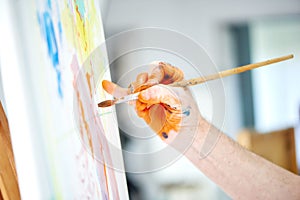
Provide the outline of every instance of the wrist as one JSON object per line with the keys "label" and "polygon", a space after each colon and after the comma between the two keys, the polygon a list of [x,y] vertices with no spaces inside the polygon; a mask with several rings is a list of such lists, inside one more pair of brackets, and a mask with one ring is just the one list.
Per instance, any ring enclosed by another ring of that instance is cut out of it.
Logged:
{"label": "wrist", "polygon": [[199,121],[198,128],[193,141],[190,146],[185,153],[185,155],[190,161],[194,163],[198,163],[205,159],[207,159],[209,156],[213,151],[218,141],[221,134],[221,132],[210,123],[202,117]]}

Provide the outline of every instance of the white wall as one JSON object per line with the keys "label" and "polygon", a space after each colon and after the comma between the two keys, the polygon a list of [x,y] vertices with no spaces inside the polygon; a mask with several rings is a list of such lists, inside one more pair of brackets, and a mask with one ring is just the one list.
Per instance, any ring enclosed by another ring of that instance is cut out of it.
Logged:
{"label": "white wall", "polygon": [[285,62],[279,63],[275,66],[257,70],[253,73],[254,99],[255,118],[256,120],[255,127],[258,131],[265,132],[293,126],[299,123],[299,115],[300,93],[299,87],[300,83],[299,75],[300,71],[299,65],[300,61],[300,15],[296,18],[288,18],[284,19],[268,20],[252,23],[250,28],[251,32],[252,44],[251,42],[253,59],[255,61],[262,59],[264,57],[274,57],[277,55],[283,55],[294,54],[294,59]]}

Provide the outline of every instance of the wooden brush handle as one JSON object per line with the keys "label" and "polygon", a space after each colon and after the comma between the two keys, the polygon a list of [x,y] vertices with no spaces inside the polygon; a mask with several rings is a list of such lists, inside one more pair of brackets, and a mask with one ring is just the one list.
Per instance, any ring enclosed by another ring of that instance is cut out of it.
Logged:
{"label": "wooden brush handle", "polygon": [[231,69],[219,72],[219,73],[214,74],[203,77],[200,77],[182,81],[170,84],[170,86],[177,87],[182,87],[195,85],[203,83],[208,81],[217,79],[232,75],[237,74],[250,70],[260,67],[275,63],[290,59],[294,57],[293,54],[289,54],[291,55],[288,55],[276,58],[271,59],[261,62],[246,65]]}

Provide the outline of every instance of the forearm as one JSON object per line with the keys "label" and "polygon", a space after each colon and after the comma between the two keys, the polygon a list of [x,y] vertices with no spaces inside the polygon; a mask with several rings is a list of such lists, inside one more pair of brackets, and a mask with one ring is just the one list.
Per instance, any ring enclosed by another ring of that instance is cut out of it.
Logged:
{"label": "forearm", "polygon": [[[299,190],[300,180],[299,176],[293,174],[283,168],[279,167],[242,147],[223,133],[220,133],[215,127],[210,127],[209,123],[203,120],[203,121],[199,128],[198,138],[196,138],[192,146],[185,154],[187,158],[207,176],[224,190],[230,196],[235,199],[285,199],[300,199],[300,194]],[[208,132],[209,129],[210,134],[220,134],[216,143],[213,147],[211,152],[205,157],[201,159],[200,152],[200,148],[203,143],[204,139],[203,135]]]}

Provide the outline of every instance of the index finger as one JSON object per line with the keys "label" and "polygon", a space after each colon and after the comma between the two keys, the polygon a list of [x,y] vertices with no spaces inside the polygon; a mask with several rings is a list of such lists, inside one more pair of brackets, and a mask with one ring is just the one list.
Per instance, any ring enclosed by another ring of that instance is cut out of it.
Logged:
{"label": "index finger", "polygon": [[105,91],[110,94],[116,98],[119,98],[127,95],[128,94],[128,90],[127,88],[123,88],[112,82],[107,80],[103,80],[102,82],[102,86]]}
{"label": "index finger", "polygon": [[160,85],[156,85],[142,91],[141,92],[139,95],[139,101],[148,105],[160,104],[161,103],[167,105],[167,107],[170,107],[170,109],[179,110],[181,110],[181,102],[179,98],[176,93],[166,86]]}

